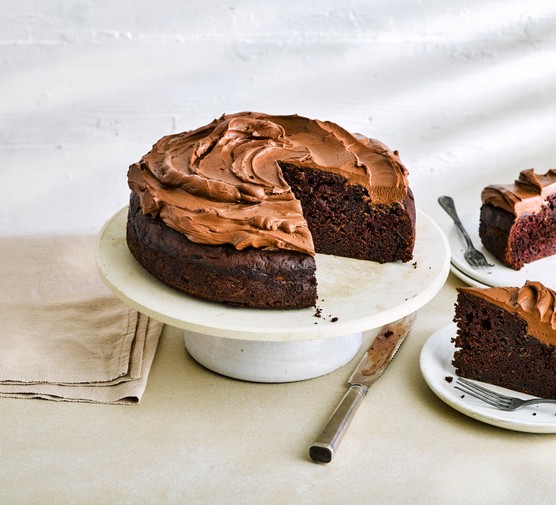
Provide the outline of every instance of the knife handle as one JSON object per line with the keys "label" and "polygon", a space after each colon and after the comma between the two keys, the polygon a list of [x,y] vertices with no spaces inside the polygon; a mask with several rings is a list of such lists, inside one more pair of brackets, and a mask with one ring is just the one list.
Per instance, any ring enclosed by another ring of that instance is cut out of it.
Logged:
{"label": "knife handle", "polygon": [[331,461],[335,450],[339,444],[353,417],[362,399],[366,396],[368,389],[365,385],[353,384],[348,390],[338,405],[321,433],[309,448],[309,454],[312,460],[318,462],[327,463]]}

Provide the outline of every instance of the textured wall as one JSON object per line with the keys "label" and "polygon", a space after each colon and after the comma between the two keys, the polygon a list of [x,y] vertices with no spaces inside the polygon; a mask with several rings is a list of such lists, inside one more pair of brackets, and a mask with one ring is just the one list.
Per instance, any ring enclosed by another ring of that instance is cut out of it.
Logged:
{"label": "textured wall", "polygon": [[0,170],[3,200],[0,209],[0,233],[27,232],[96,232],[110,215],[126,203],[128,192],[125,177],[128,165],[138,159],[162,135],[199,126],[227,111],[254,110],[276,113],[296,113],[337,122],[347,128],[380,139],[400,152],[418,197],[438,181],[446,181],[445,174],[463,174],[466,180],[502,172],[510,180],[519,169],[533,167],[543,170],[556,166],[556,4],[553,0],[407,0],[285,1],[81,0],[0,0]]}

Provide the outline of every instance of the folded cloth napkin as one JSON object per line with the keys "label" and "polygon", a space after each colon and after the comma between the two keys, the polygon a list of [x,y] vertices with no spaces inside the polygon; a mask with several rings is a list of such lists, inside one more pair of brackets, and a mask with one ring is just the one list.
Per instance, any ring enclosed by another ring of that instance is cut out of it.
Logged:
{"label": "folded cloth napkin", "polygon": [[95,266],[95,236],[53,236],[47,237],[5,236],[0,238],[0,383],[0,396],[121,404],[137,403],[143,395],[163,324],[132,309],[111,295],[100,279]]}

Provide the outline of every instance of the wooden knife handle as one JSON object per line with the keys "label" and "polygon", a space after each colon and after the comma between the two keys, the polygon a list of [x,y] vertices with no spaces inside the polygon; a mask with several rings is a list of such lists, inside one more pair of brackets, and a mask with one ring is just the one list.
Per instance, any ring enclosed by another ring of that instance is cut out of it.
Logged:
{"label": "wooden knife handle", "polygon": [[367,395],[368,387],[358,384],[353,384],[348,390],[338,405],[321,433],[309,448],[309,454],[311,459],[316,462],[327,463],[331,461],[335,451],[350,423],[362,399]]}

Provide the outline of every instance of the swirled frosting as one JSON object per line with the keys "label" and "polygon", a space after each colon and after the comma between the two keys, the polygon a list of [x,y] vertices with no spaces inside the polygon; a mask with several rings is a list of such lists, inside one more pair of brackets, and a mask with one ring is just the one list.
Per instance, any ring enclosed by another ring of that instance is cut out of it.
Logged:
{"label": "swirled frosting", "polygon": [[538,212],[546,201],[547,196],[556,192],[556,169],[552,169],[543,175],[534,173],[534,169],[528,169],[520,172],[518,179],[512,184],[500,184],[490,185],[484,188],[481,195],[483,204],[490,204],[494,206],[499,207],[513,214],[517,217],[523,214]]}
{"label": "swirled frosting", "polygon": [[537,281],[527,281],[522,288],[512,287],[474,288],[468,287],[459,289],[471,293],[512,313],[517,313],[527,321],[528,334],[548,345],[556,345],[556,292]]}
{"label": "swirled frosting", "polygon": [[130,166],[128,174],[129,187],[140,197],[143,212],[160,218],[169,226],[187,236],[191,241],[206,244],[231,244],[240,250],[247,247],[294,250],[314,254],[313,242],[300,206],[283,176],[279,165],[283,163],[341,174],[351,183],[366,187],[371,203],[384,204],[403,201],[408,191],[407,172],[397,153],[378,141],[349,133],[334,123],[309,119],[296,115],[278,116],[249,112],[223,116],[196,130],[167,136],[160,139],[140,161]]}

